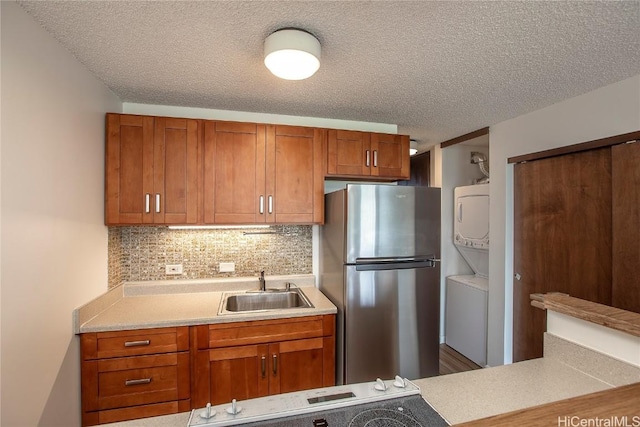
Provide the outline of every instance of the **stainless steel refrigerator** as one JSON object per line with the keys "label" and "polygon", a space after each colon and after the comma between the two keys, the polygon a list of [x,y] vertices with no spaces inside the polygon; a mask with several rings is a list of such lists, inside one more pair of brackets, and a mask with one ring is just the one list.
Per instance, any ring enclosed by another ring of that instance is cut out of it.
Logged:
{"label": "stainless steel refrigerator", "polygon": [[440,258],[440,188],[366,184],[348,184],[346,189],[325,195],[325,225],[321,227],[320,288],[338,308],[336,353],[337,385],[392,378],[397,375],[412,379],[438,375],[439,359]]}

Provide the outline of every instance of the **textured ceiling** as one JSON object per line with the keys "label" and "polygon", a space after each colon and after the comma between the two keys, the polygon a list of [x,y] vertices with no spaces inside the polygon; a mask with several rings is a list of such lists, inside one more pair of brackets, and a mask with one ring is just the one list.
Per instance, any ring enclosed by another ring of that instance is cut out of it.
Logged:
{"label": "textured ceiling", "polygon": [[[26,1],[19,3],[30,14],[125,102],[186,106],[398,124],[401,133],[409,134],[426,147],[640,73],[640,1],[509,1],[505,2],[357,1],[180,1],[158,2],[124,1]],[[280,80],[270,74],[262,63],[263,41],[268,34],[282,27],[299,27],[316,35],[322,44],[321,69],[310,79],[296,82]]]}

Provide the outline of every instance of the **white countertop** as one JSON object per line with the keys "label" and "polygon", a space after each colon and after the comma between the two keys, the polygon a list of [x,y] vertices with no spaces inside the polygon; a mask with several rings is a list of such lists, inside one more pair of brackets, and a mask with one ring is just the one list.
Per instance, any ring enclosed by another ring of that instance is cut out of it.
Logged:
{"label": "white countertop", "polygon": [[314,285],[313,275],[267,277],[267,287],[281,288],[286,280],[298,285],[314,307],[224,314],[218,314],[223,293],[257,288],[257,279],[225,279],[186,281],[144,282],[126,283],[102,296],[78,309],[74,316],[76,320],[76,332],[81,333],[193,325],[310,316],[336,313],[338,309]]}

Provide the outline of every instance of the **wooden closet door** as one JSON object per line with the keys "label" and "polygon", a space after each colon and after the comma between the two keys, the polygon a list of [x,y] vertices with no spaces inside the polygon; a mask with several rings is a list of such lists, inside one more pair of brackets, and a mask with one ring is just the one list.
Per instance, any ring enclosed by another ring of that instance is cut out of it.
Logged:
{"label": "wooden closet door", "polygon": [[156,117],[155,121],[154,142],[154,192],[152,204],[154,215],[154,224],[194,224],[198,222],[198,208],[200,167],[199,166],[199,135],[200,123],[196,120]]}
{"label": "wooden closet door", "polygon": [[580,298],[609,305],[611,304],[611,148],[605,148],[517,164],[514,168],[514,270],[515,276],[513,284],[513,358],[514,362],[542,356],[543,334],[546,328],[545,312],[530,305],[530,294],[559,291]]}
{"label": "wooden closet door", "polygon": [[204,136],[204,222],[210,224],[243,224],[264,223],[266,215],[265,174],[265,126],[252,123],[220,122],[207,121],[205,125]]}
{"label": "wooden closet door", "polygon": [[638,279],[638,269],[640,262],[640,142],[623,144],[612,147],[612,178],[613,200],[612,208],[613,234],[613,257],[612,305],[619,308],[640,313],[640,283]]}

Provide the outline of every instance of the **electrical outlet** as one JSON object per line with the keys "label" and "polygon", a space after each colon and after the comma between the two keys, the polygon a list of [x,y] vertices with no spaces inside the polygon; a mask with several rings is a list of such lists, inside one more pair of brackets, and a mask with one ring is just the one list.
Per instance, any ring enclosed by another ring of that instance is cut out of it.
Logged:
{"label": "electrical outlet", "polygon": [[222,262],[220,263],[219,264],[219,272],[234,272],[235,270],[235,263],[233,262]]}
{"label": "electrical outlet", "polygon": [[182,264],[169,264],[165,266],[167,275],[179,275],[183,273],[183,268]]}

